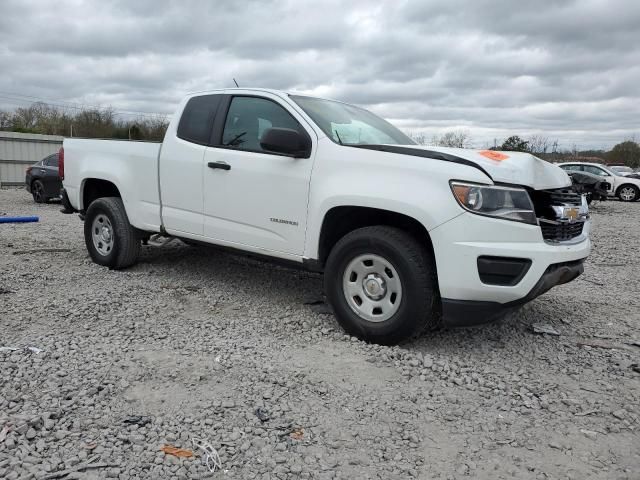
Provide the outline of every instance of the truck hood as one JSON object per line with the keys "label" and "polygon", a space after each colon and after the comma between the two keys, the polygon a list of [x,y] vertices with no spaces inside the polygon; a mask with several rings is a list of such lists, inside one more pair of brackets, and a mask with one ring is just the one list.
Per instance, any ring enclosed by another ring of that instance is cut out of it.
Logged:
{"label": "truck hood", "polygon": [[371,148],[399,154],[424,157],[464,164],[480,169],[496,183],[505,183],[526,186],[537,190],[567,187],[571,185],[571,180],[565,171],[558,167],[531,154],[522,152],[507,152],[441,147],[434,147],[406,145],[383,145]]}

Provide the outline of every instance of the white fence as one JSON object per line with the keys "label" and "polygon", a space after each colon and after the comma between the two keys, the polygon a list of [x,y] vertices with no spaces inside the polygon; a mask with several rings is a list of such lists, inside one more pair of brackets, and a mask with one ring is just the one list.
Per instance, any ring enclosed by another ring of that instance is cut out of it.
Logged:
{"label": "white fence", "polygon": [[45,157],[58,151],[62,145],[63,136],[30,134],[0,131],[0,185],[23,185],[25,180],[25,172],[27,167],[39,161]]}

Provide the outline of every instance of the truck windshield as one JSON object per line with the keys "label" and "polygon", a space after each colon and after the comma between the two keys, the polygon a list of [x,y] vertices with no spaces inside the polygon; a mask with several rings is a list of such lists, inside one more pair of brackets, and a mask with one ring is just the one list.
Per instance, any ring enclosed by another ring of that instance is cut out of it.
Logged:
{"label": "truck windshield", "polygon": [[340,102],[305,96],[293,96],[289,97],[295,101],[329,138],[335,142],[344,145],[386,144],[405,145],[414,145],[414,141],[388,122],[368,111],[358,107]]}

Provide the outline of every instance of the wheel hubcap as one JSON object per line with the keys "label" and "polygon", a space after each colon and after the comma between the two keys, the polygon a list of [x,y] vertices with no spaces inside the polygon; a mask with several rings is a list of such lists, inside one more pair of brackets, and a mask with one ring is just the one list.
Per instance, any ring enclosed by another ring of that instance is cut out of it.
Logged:
{"label": "wheel hubcap", "polygon": [[402,285],[398,274],[394,266],[386,259],[378,255],[366,254],[354,258],[348,265],[344,272],[343,281],[343,292],[350,307],[358,316],[365,320],[373,322],[381,322],[389,319],[396,313],[400,305],[402,296]]}
{"label": "wheel hubcap", "polygon": [[635,190],[631,188],[627,187],[621,190],[620,194],[623,199],[629,201],[627,200],[632,200],[635,196]]}
{"label": "wheel hubcap", "polygon": [[97,215],[92,224],[92,239],[95,247],[99,254],[105,256],[111,253],[114,245],[113,228],[109,219],[103,214]]}
{"label": "wheel hubcap", "polygon": [[385,280],[381,276],[376,273],[372,273],[367,275],[363,281],[363,290],[366,296],[371,299],[376,301],[382,299],[386,294],[387,289]]}

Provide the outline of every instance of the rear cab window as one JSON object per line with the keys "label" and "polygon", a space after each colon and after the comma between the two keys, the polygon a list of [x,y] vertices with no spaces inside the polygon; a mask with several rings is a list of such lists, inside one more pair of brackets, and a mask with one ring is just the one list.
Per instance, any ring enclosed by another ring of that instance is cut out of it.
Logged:
{"label": "rear cab window", "polygon": [[215,116],[223,96],[219,94],[214,95],[205,95],[193,97],[188,101],[181,116],[177,131],[177,136],[186,141],[202,145],[208,145],[210,141]]}

